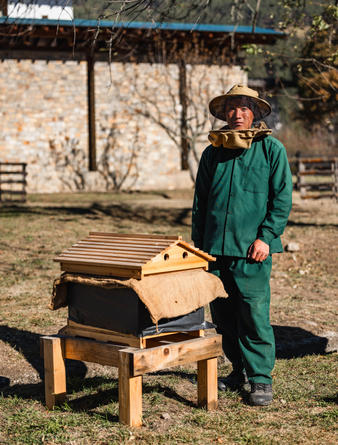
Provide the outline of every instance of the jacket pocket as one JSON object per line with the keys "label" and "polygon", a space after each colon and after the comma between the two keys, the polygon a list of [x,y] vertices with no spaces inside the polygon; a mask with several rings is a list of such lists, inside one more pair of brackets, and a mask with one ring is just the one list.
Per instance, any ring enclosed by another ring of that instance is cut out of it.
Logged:
{"label": "jacket pocket", "polygon": [[246,169],[243,184],[243,189],[250,192],[255,193],[268,193],[269,185],[269,167],[267,166],[252,167],[248,166]]}

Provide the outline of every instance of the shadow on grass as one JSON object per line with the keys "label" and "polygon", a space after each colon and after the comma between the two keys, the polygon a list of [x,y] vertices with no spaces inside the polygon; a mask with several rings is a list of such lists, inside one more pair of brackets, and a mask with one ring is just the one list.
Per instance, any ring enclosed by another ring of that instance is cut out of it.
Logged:
{"label": "shadow on grass", "polygon": [[[0,340],[10,345],[14,349],[23,355],[23,356],[37,372],[42,381],[44,378],[44,370],[43,359],[40,355],[40,336],[39,334],[28,331],[10,327],[6,325],[0,325]],[[86,376],[87,368],[83,362],[66,359],[66,372],[68,377],[74,374],[83,378]]]}
{"label": "shadow on grass", "polygon": [[287,226],[306,227],[311,227],[330,228],[334,228],[338,227],[338,224],[330,223],[327,224],[319,223],[308,222],[294,221],[291,219],[289,219],[287,225]]}
{"label": "shadow on grass", "polygon": [[[87,368],[85,364],[78,361],[66,360],[67,378],[67,388],[68,394],[82,392],[86,393],[73,398],[67,402],[67,408],[76,411],[89,410],[88,414],[97,416],[98,413],[89,411],[118,400],[118,385],[117,380],[104,377],[85,378]],[[328,338],[317,336],[301,328],[285,326],[273,326],[276,339],[276,357],[285,359],[305,356],[311,354],[325,354]],[[22,354],[27,361],[35,368],[43,381],[43,360],[40,356],[40,335],[35,333],[2,325],[0,329],[0,339]],[[4,397],[20,397],[24,399],[34,399],[44,404],[44,386],[43,382],[32,384],[17,384],[9,387],[9,376],[1,376],[5,385],[0,388]],[[165,378],[163,382],[145,383],[143,387],[143,393],[161,393],[166,397],[173,399],[190,407],[195,407],[194,403],[178,394],[174,389],[165,385]],[[147,374],[162,377],[170,376],[188,380],[192,383],[196,383],[196,373],[172,369]],[[118,416],[108,414],[103,415],[106,419],[114,422],[118,421]],[[337,402],[336,399],[330,398],[329,402]],[[100,386],[112,386],[107,389]]]}
{"label": "shadow on grass", "polygon": [[322,355],[327,353],[326,348],[328,344],[328,338],[319,336],[312,333],[299,327],[283,326],[274,325],[273,327],[276,344],[276,358],[288,359],[292,358],[301,357],[314,354]]}
{"label": "shadow on grass", "polygon": [[332,396],[330,396],[322,398],[320,399],[328,403],[333,403],[338,404],[338,393],[337,393]]}
{"label": "shadow on grass", "polygon": [[191,208],[177,209],[179,208],[165,208],[142,206],[137,207],[124,204],[103,205],[95,202],[89,206],[50,206],[46,207],[42,206],[7,206],[3,208],[0,217],[14,217],[24,215],[44,215],[49,216],[54,215],[59,218],[68,217],[75,217],[82,216],[93,219],[98,219],[103,215],[111,217],[118,221],[126,219],[141,223],[164,224],[175,226],[179,225],[190,226]]}

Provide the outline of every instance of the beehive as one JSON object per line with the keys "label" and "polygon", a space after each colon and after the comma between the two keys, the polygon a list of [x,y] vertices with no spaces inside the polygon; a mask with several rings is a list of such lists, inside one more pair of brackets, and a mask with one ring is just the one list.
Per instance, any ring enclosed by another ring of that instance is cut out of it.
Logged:
{"label": "beehive", "polygon": [[60,262],[61,271],[94,275],[135,278],[140,279],[144,276],[159,273],[200,268],[208,270],[208,261],[215,261],[214,257],[182,240],[181,236],[171,236],[136,234],[124,234],[97,232],[90,232],[89,236],[79,241],[61,253],[54,261]]}

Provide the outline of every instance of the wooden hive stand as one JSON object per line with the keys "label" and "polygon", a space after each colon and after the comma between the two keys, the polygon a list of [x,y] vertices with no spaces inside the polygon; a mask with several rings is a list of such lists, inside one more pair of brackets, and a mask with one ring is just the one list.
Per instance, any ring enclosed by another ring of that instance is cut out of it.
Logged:
{"label": "wooden hive stand", "polygon": [[[190,333],[180,333],[158,336],[151,336],[138,347],[129,346],[129,344],[117,344],[118,339],[114,333],[115,343],[102,341],[92,338],[70,336],[71,330],[68,330],[69,334],[64,335],[61,329],[60,334],[52,336],[45,336],[41,338],[43,351],[45,372],[45,397],[47,408],[52,409],[56,405],[64,402],[66,397],[66,382],[65,359],[77,360],[113,366],[118,368],[119,391],[119,421],[135,428],[142,425],[142,376],[147,373],[194,362],[198,364],[197,370],[198,406],[211,410],[217,409],[217,357],[222,355],[221,336],[217,334],[205,337],[203,331],[197,331]],[[122,341],[133,342],[124,338]],[[137,337],[133,337],[136,342]]]}

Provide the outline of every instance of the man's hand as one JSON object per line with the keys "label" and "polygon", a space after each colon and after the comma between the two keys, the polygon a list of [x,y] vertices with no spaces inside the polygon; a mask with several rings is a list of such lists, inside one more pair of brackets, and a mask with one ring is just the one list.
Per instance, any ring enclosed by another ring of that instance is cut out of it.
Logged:
{"label": "man's hand", "polygon": [[268,257],[269,253],[269,245],[259,239],[256,239],[250,246],[248,250],[248,258],[258,262],[262,262],[263,261]]}

